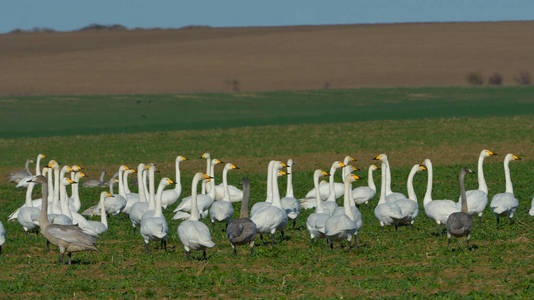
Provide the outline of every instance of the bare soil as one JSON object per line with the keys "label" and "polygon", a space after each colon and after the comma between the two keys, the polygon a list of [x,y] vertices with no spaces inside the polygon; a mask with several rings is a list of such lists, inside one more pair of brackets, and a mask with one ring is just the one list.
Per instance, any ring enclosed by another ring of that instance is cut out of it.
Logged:
{"label": "bare soil", "polygon": [[169,93],[186,92],[279,90],[407,86],[437,86],[468,85],[466,78],[469,72],[480,72],[485,82],[494,71],[503,75],[504,85],[516,85],[513,79],[522,69],[534,74],[534,21],[520,22],[462,23],[428,23],[361,25],[228,28],[194,28],[175,30],[144,30],[105,32],[100,31],[4,34],[0,36],[0,95],[87,94]]}

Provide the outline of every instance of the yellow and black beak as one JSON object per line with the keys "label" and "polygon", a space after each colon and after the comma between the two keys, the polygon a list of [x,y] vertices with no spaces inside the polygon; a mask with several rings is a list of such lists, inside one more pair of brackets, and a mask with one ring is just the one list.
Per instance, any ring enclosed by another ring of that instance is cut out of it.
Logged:
{"label": "yellow and black beak", "polygon": [[423,165],[419,165],[420,170],[422,171],[426,171],[428,169]]}
{"label": "yellow and black beak", "polygon": [[515,155],[513,155],[514,160],[521,160],[521,158]]}
{"label": "yellow and black beak", "polygon": [[175,183],[170,179],[168,179],[168,183],[171,184]]}
{"label": "yellow and black beak", "polygon": [[380,160],[381,159],[381,155],[377,155],[377,156],[372,159],[374,160]]}
{"label": "yellow and black beak", "polygon": [[361,179],[358,175],[352,174],[351,176],[356,180],[360,180]]}
{"label": "yellow and black beak", "polygon": [[239,169],[239,167],[237,167],[237,166],[232,164],[232,168],[235,169]]}
{"label": "yellow and black beak", "polygon": [[323,176],[328,176],[329,174],[327,172],[323,171],[322,172]]}

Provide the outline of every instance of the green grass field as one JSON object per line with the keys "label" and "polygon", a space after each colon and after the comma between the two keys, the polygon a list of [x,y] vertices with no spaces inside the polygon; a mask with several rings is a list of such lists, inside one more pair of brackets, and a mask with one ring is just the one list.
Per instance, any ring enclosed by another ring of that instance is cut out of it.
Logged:
{"label": "green grass field", "polygon": [[[402,227],[396,232],[391,228],[381,229],[372,212],[377,200],[361,208],[364,224],[360,232],[360,248],[352,251],[338,248],[331,251],[323,240],[311,249],[304,221],[312,211],[303,211],[297,222],[298,230],[287,230],[287,239],[273,247],[259,244],[252,258],[244,247],[235,258],[218,225],[213,235],[216,246],[208,251],[209,261],[187,260],[176,232],[179,222],[171,220],[173,207],[166,212],[169,228],[169,251],[166,255],[153,244],[151,255],[145,255],[142,237],[131,233],[130,223],[126,216],[110,217],[110,229],[98,242],[99,252],[74,254],[75,265],[58,266],[56,248],[46,253],[42,236],[25,236],[19,223],[5,223],[9,213],[22,204],[25,192],[4,181],[0,184],[0,218],[9,234],[0,259],[0,297],[114,298],[211,297],[271,298],[378,297],[421,298],[435,297],[448,298],[531,298],[534,291],[534,231],[534,219],[527,214],[534,191],[534,146],[534,88],[423,88],[417,89],[376,89],[212,95],[71,97],[41,97],[1,98],[3,119],[0,143],[0,175],[4,179],[10,171],[20,168],[26,159],[40,152],[63,163],[82,165],[93,179],[103,167],[110,173],[122,162],[134,167],[139,162],[154,162],[161,171],[158,176],[173,176],[173,158],[182,153],[190,159],[182,163],[183,195],[190,195],[192,174],[206,167],[199,154],[208,151],[215,157],[237,164],[242,169],[230,172],[229,182],[236,185],[244,175],[251,179],[251,199],[253,203],[265,199],[266,165],[270,159],[295,159],[294,188],[297,197],[301,197],[312,187],[312,173],[315,168],[328,169],[331,162],[350,154],[356,157],[364,179],[354,185],[366,184],[367,168],[373,156],[382,152],[388,153],[392,167],[393,190],[406,193],[405,182],[410,166],[428,157],[434,161],[434,199],[458,199],[458,169],[465,165],[475,169],[480,149],[488,148],[502,155],[487,159],[485,173],[491,195],[504,191],[503,156],[510,151],[524,160],[510,163],[515,194],[520,201],[515,224],[498,227],[488,206],[481,227],[476,225],[471,239],[476,249],[466,252],[464,240],[453,241],[454,252],[447,250],[445,237],[435,237],[436,226],[424,213],[422,205],[414,227]],[[82,209],[95,204],[100,191],[81,188]],[[421,203],[426,185],[426,173],[418,173],[413,184]],[[198,109],[206,103],[214,104],[208,113],[199,120],[187,114]],[[234,111],[235,105],[252,113],[237,120],[229,112]],[[148,117],[142,127],[134,127],[134,121],[144,109]],[[58,121],[61,103],[66,103],[63,109],[73,113]],[[472,175],[466,181],[468,190],[476,187],[476,176]],[[285,192],[285,178],[280,178],[280,191]],[[50,109],[34,107],[28,103],[41,103]],[[125,119],[116,118],[117,111],[122,109]],[[175,116],[167,124],[162,116]],[[88,132],[103,133],[96,135],[84,135]],[[89,110],[89,103],[99,103]],[[218,113],[217,106],[227,113]],[[236,217],[240,206],[235,204]]]}

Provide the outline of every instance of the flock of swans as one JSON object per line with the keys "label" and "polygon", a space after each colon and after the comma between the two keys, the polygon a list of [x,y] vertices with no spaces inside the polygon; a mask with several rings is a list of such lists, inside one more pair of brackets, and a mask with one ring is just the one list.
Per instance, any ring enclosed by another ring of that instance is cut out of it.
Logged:
{"label": "flock of swans", "polygon": [[[380,197],[373,212],[381,227],[413,225],[419,213],[419,207],[413,185],[414,176],[419,172],[427,171],[427,186],[423,204],[425,214],[437,224],[441,236],[443,223],[446,227],[449,246],[451,237],[466,237],[468,247],[473,224],[472,216],[476,215],[480,219],[488,203],[488,190],[483,171],[484,158],[497,155],[490,150],[481,150],[478,162],[478,189],[465,191],[463,178],[474,171],[462,167],[459,176],[460,196],[458,201],[432,199],[433,171],[431,159],[425,159],[422,163],[413,165],[407,178],[407,195],[392,191],[390,165],[386,154],[380,154],[374,158],[381,165],[370,164],[368,171],[368,185],[352,188],[352,183],[361,178],[351,173],[358,169],[350,165],[354,158],[348,155],[343,161],[335,161],[328,172],[318,169],[313,172],[313,187],[301,200],[294,196],[292,178],[293,159],[289,159],[287,163],[273,160],[268,165],[266,199],[253,205],[248,213],[250,182],[246,177],[241,180],[242,189],[227,183],[228,172],[239,168],[234,164],[211,158],[210,153],[204,153],[201,158],[206,159],[206,173],[198,172],[193,177],[190,196],[182,198],[174,210],[173,220],[182,220],[176,231],[189,259],[191,250],[201,251],[206,259],[206,250],[215,246],[211,234],[216,223],[225,223],[226,236],[235,254],[237,245],[249,245],[252,255],[257,234],[263,242],[264,235],[270,235],[271,246],[275,241],[275,233],[280,232],[282,240],[289,221],[294,225],[302,209],[314,209],[305,222],[313,245],[318,238],[325,238],[332,249],[334,241],[347,242],[350,248],[357,246],[358,233],[364,224],[358,207],[373,200],[377,193],[372,173],[381,169]],[[121,164],[116,175],[104,184],[103,173],[100,180],[87,181],[86,188],[108,185],[110,190],[101,192],[98,204],[80,213],[81,203],[79,192],[79,183],[85,175],[80,165],[62,166],[55,160],[51,160],[41,171],[40,161],[47,156],[39,154],[36,161],[35,175],[28,170],[30,160],[26,161],[26,169],[9,174],[9,181],[26,188],[25,203],[9,216],[8,221],[17,221],[26,233],[39,232],[51,243],[58,247],[62,264],[66,252],[70,265],[72,252],[96,250],[95,243],[98,237],[108,230],[107,215],[125,214],[129,217],[134,235],[138,229],[148,254],[150,241],[159,241],[163,250],[167,251],[168,225],[163,211],[177,202],[182,194],[180,163],[187,159],[180,154],[175,160],[175,180],[165,177],[160,180],[156,189],[155,180],[156,165],[139,163],[136,170]],[[506,191],[493,196],[489,206],[499,224],[500,218],[506,217],[512,222],[519,203],[514,195],[508,162],[521,159],[513,154],[507,154],[504,159]],[[280,196],[278,177],[288,176],[285,197]],[[215,166],[223,163],[222,184],[215,184]],[[128,177],[131,173],[137,175],[137,193],[130,191]],[[38,199],[31,198],[35,184],[42,184],[42,197]],[[0,254],[5,240],[5,229],[0,221]],[[233,220],[235,202],[241,202],[240,218]],[[341,168],[343,183],[334,182],[335,172]],[[99,221],[89,220],[84,216],[101,216]],[[208,218],[212,226],[211,230],[201,219]],[[343,205],[339,206],[335,200],[343,196]],[[529,214],[534,216],[534,198]],[[114,183],[118,183],[118,194],[113,191]],[[319,180],[328,176],[328,182]],[[71,189],[70,197],[67,191],[69,184]]]}

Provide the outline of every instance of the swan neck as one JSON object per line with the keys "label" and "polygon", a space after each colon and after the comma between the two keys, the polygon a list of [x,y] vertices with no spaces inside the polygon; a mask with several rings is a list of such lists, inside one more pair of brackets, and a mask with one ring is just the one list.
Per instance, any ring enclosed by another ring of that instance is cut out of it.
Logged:
{"label": "swan neck", "polygon": [[248,218],[248,204],[250,192],[250,187],[249,183],[245,182],[243,185],[243,198],[242,200],[240,214],[240,218]]}
{"label": "swan neck", "polygon": [[175,181],[176,185],[175,186],[175,190],[177,190],[181,188],[181,180],[180,165],[180,161],[177,157],[175,164]]}
{"label": "swan neck", "polygon": [[[207,174],[211,177],[213,177],[214,170],[212,167],[211,161],[211,157],[206,157],[207,162],[206,165],[206,174]],[[211,183],[206,183],[206,181],[202,181],[201,186],[201,194],[206,194],[206,185]]]}
{"label": "swan neck", "polygon": [[145,168],[141,165],[142,166],[138,166],[137,180],[138,188],[138,192],[139,202],[145,202],[146,200],[144,192],[144,178],[143,174],[144,174],[146,168]]}
{"label": "swan neck", "polygon": [[332,166],[330,170],[329,183],[329,193],[327,201],[330,201],[335,202],[335,194],[334,179],[336,168],[335,166]]}
{"label": "swan neck", "polygon": [[[42,186],[42,205],[40,215],[40,229],[42,233],[46,227],[50,225],[50,223],[47,216],[48,214],[47,209],[48,211],[48,201],[45,199],[48,199],[49,191],[49,187],[48,185],[43,183]],[[52,175],[50,173],[50,171],[48,175]]]}
{"label": "swan neck", "polygon": [[506,184],[506,193],[510,193],[513,194],[513,186],[512,184],[509,166],[510,159],[505,159],[504,162],[504,168]]}
{"label": "swan neck", "polygon": [[106,172],[103,170],[100,175],[99,182],[103,182],[104,181],[104,177]]}
{"label": "swan neck", "polygon": [[381,185],[380,196],[378,204],[382,204],[386,202],[386,180],[387,174],[386,176],[387,170],[386,163],[384,162],[382,162],[381,167]]}
{"label": "swan neck", "polygon": [[154,168],[150,168],[149,171],[149,198],[150,196],[149,202],[149,206],[148,204],[149,210],[151,210],[155,209],[155,192],[154,173]]}
{"label": "swan neck", "polygon": [[161,217],[162,215],[162,206],[161,208],[162,197],[163,191],[165,186],[164,185],[160,183],[157,190],[155,208],[155,212],[154,216],[157,217]]}
{"label": "swan neck", "polygon": [[391,172],[390,168],[389,161],[386,161],[387,172],[386,173],[386,195],[388,195],[392,193],[391,186]]}
{"label": "swan neck", "polygon": [[463,213],[467,213],[468,212],[467,199],[464,183],[465,176],[465,172],[462,170],[460,173],[459,178],[459,182],[461,198],[461,210]]}
{"label": "swan neck", "polygon": [[411,170],[408,177],[407,184],[407,190],[409,199],[417,202],[417,196],[414,190],[413,183],[413,179],[419,167],[419,165],[414,165]]}
{"label": "swan neck", "polygon": [[30,175],[31,173],[31,172],[29,168],[30,160],[26,160],[25,165],[25,169]]}
{"label": "swan neck", "polygon": [[294,198],[294,195],[292,181],[292,166],[288,165],[287,170],[288,175],[287,176],[287,182],[286,193],[285,197],[288,198]]}
{"label": "swan neck", "polygon": [[131,193],[131,190],[129,189],[128,180],[128,175],[131,173],[127,172],[124,172],[123,175],[123,187],[124,193],[125,195]]}
{"label": "swan neck", "polygon": [[72,219],[72,216],[67,202],[66,195],[66,186],[63,184],[61,184],[60,191],[60,200],[61,210],[62,214],[63,214]]}
{"label": "swan neck", "polygon": [[374,182],[373,174],[374,170],[373,168],[369,168],[368,173],[368,187],[373,190],[376,191],[376,186]]}
{"label": "swan neck", "polygon": [[150,202],[149,189],[147,185],[148,169],[146,169],[143,173],[143,178],[142,182],[143,188],[143,195],[146,202]]}
{"label": "swan neck", "polygon": [[30,182],[27,187],[26,195],[25,200],[25,206],[28,207],[32,207],[33,205],[32,198],[32,194],[35,183],[31,182]]}
{"label": "swan neck", "polygon": [[224,168],[223,171],[223,183],[224,193],[223,200],[229,202],[230,200],[228,187],[227,180],[228,169],[226,168]]}
{"label": "swan neck", "polygon": [[272,205],[281,208],[280,196],[279,192],[278,179],[278,173],[277,175],[278,170],[277,168],[273,168],[272,179]]}
{"label": "swan neck", "polygon": [[483,192],[487,194],[488,193],[488,189],[487,184],[485,180],[483,168],[484,157],[483,153],[481,153],[478,160],[477,174],[478,180],[478,185],[479,185],[478,189]]}
{"label": "swan neck", "polygon": [[206,173],[211,177],[212,177],[210,181],[206,183],[204,180],[201,182],[207,186],[210,186],[210,189],[208,195],[211,199],[215,200],[216,196],[216,191],[215,186],[216,186],[215,182],[214,171],[216,164],[210,164],[210,169],[209,173]]}
{"label": "swan neck", "polygon": [[193,178],[192,187],[192,199],[190,220],[199,220],[199,214],[197,200],[197,191],[199,179],[198,175]]}
{"label": "swan neck", "polygon": [[119,195],[125,197],[125,193],[123,184],[123,180],[124,170],[123,171],[120,167],[118,177],[118,187]]}
{"label": "swan neck", "polygon": [[59,200],[60,179],[60,172],[58,167],[57,166],[54,170],[54,193],[53,198],[56,205]]}
{"label": "swan neck", "polygon": [[354,220],[354,216],[352,214],[351,206],[351,202],[355,203],[352,199],[351,193],[352,189],[352,185],[350,181],[345,179],[344,186],[344,210],[346,215],[352,220]]}
{"label": "swan neck", "polygon": [[314,174],[314,185],[315,191],[316,209],[316,213],[323,213],[324,211],[322,207],[322,201],[320,197],[319,184],[319,178],[320,174]]}
{"label": "swan neck", "polygon": [[271,161],[268,165],[267,179],[266,198],[266,202],[271,203],[272,203],[272,185],[273,161]]}
{"label": "swan neck", "polygon": [[106,195],[102,195],[100,200],[99,205],[101,217],[101,223],[105,225],[107,229],[108,226],[107,219],[107,217],[104,204],[105,196]]}
{"label": "swan neck", "polygon": [[427,187],[424,198],[424,204],[425,206],[431,202],[432,202],[432,192],[433,170],[432,163],[428,161],[425,165],[427,169]]}
{"label": "swan neck", "polygon": [[41,155],[39,154],[36,160],[36,169],[35,174],[36,176],[41,175],[40,163],[41,159]]}

